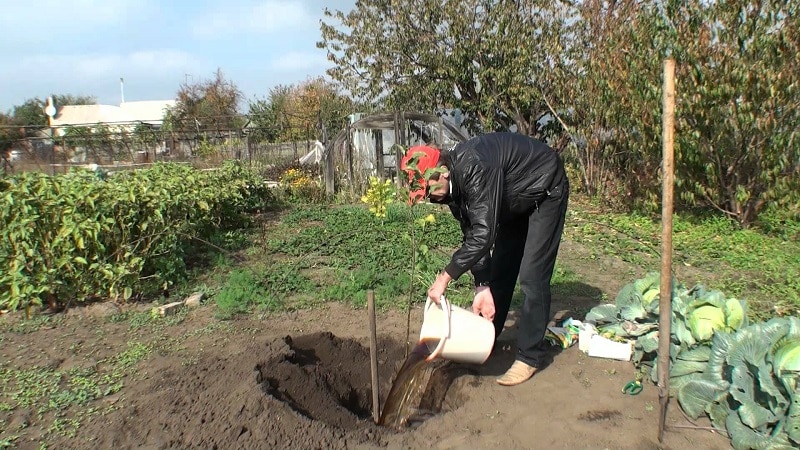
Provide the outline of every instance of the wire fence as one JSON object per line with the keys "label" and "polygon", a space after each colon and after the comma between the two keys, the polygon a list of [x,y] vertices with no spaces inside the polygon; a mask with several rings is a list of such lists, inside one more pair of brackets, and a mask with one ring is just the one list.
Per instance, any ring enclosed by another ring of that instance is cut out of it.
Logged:
{"label": "wire fence", "polygon": [[108,170],[120,170],[140,168],[159,162],[175,162],[190,163],[199,167],[215,166],[226,160],[238,160],[254,165],[277,165],[299,160],[313,151],[319,152],[322,144],[316,140],[310,129],[298,130],[291,134],[298,139],[288,142],[267,142],[244,130],[219,130],[197,133],[173,132],[150,129],[143,132],[133,132],[126,130],[101,130],[86,128],[86,132],[51,136],[48,129],[26,133],[30,136],[17,140],[2,153],[2,174],[12,174],[27,171],[37,171],[53,174],[64,173],[75,167],[101,168]]}
{"label": "wire fence", "polygon": [[2,153],[2,174],[12,174],[27,171],[37,171],[53,174],[64,173],[75,167],[85,167],[113,172],[144,167],[163,161],[187,163],[199,168],[215,167],[227,160],[240,160],[259,170],[267,177],[277,177],[281,169],[287,169],[293,164],[304,164],[322,174],[320,181],[324,182],[326,192],[331,194],[346,187],[353,192],[363,190],[371,176],[393,179],[401,184],[397,166],[403,148],[424,144],[448,148],[467,138],[458,127],[436,115],[412,112],[393,113],[354,114],[341,127],[334,123],[293,127],[266,128],[255,126],[253,121],[238,120],[237,125],[226,128],[221,126],[224,122],[203,120],[207,127],[183,125],[176,131],[145,123],[104,123],[48,128],[32,127],[13,133],[11,127],[0,127],[0,149]]}

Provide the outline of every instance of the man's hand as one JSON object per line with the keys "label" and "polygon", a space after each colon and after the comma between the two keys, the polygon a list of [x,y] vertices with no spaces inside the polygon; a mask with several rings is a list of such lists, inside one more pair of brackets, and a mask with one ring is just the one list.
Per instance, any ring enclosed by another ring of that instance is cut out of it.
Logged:
{"label": "man's hand", "polygon": [[427,294],[430,299],[439,305],[441,296],[443,296],[446,289],[449,283],[452,279],[449,274],[445,270],[439,274],[434,282],[428,290]]}
{"label": "man's hand", "polygon": [[488,320],[493,320],[495,313],[495,306],[493,296],[489,287],[487,286],[480,286],[476,288],[476,293],[474,297],[472,308],[474,313],[482,316]]}

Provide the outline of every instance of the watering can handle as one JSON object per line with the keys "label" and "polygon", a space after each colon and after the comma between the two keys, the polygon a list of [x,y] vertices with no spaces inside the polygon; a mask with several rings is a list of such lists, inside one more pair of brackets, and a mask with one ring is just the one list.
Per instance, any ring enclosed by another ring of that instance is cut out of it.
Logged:
{"label": "watering can handle", "polygon": [[[432,361],[441,355],[446,341],[450,334],[451,308],[444,295],[440,296],[440,304],[444,313],[444,331],[437,346],[432,353],[428,356],[427,361]],[[426,310],[432,302],[430,298],[427,299]]]}

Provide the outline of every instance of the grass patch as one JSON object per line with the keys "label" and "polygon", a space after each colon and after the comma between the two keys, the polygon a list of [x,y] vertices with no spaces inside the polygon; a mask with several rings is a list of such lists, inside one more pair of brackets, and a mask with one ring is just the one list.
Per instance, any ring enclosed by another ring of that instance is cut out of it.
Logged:
{"label": "grass patch", "polygon": [[[458,224],[446,208],[433,205],[419,205],[413,210],[405,204],[390,204],[385,219],[377,219],[362,205],[295,205],[264,226],[260,236],[250,235],[251,248],[242,248],[245,240],[242,234],[221,235],[218,243],[239,249],[248,258],[247,267],[216,266],[216,286],[209,288],[223,318],[255,310],[269,311],[312,307],[326,301],[339,301],[363,307],[367,290],[374,290],[379,309],[424,302],[426,289],[460,244],[461,232]],[[800,246],[796,237],[800,226],[783,218],[765,222],[771,232],[760,229],[741,229],[726,218],[675,216],[673,226],[674,264],[681,282],[702,284],[748,301],[753,317],[800,313]],[[586,258],[615,257],[629,263],[641,273],[660,269],[661,222],[647,216],[636,214],[620,214],[599,210],[585,199],[575,195],[568,213],[565,237],[583,244],[593,252]],[[582,282],[579,275],[559,263],[553,277],[553,292],[558,295],[587,297],[602,300],[602,292]],[[448,289],[450,300],[459,306],[468,306],[472,300],[471,276],[465,275]],[[432,213],[436,220],[421,227],[415,220]],[[412,274],[412,238],[417,244],[416,263]]]}
{"label": "grass patch", "polygon": [[[685,217],[676,215],[673,220],[673,261],[682,273],[692,273],[694,280],[729,296],[736,296],[747,300],[753,317],[759,318],[800,313],[800,256],[800,242],[777,233],[766,233],[757,229],[742,229],[728,219],[721,217]],[[568,216],[566,233],[569,238],[582,243],[605,255],[616,257],[642,268],[643,272],[659,269],[661,229],[661,222],[638,214],[619,214],[596,211],[584,203],[574,202]]]}
{"label": "grass patch", "polygon": [[190,308],[183,307],[179,309],[174,313],[164,317],[154,314],[152,310],[146,311],[125,311],[109,317],[108,320],[114,323],[127,323],[132,331],[144,328],[148,328],[154,331],[165,327],[177,325],[185,321],[190,313]]}
{"label": "grass patch", "polygon": [[227,280],[216,295],[215,299],[218,309],[218,316],[222,318],[229,318],[236,314],[248,312],[253,308],[263,311],[271,312],[283,309],[287,304],[285,298],[293,294],[307,292],[313,288],[312,282],[300,272],[295,264],[287,263],[278,263],[258,269],[237,269],[230,272]]}
{"label": "grass patch", "polygon": [[[102,412],[100,408],[86,407],[94,401],[121,391],[124,385],[124,379],[135,374],[137,364],[151,355],[153,347],[139,342],[131,342],[126,349],[113,356],[86,367],[74,367],[63,371],[47,367],[34,367],[22,369],[4,366],[0,366],[0,409],[4,411],[12,411],[20,408],[29,409],[35,413],[34,417],[47,432],[54,433],[69,437],[75,434],[84,420]],[[13,436],[5,436],[0,431],[0,442],[6,441],[13,444]],[[35,424],[25,423],[20,426],[27,428]],[[13,433],[20,430],[5,430],[6,433]]]}
{"label": "grass patch", "polygon": [[21,334],[26,334],[35,332],[41,329],[56,326],[64,321],[64,315],[37,315],[27,319],[23,318],[18,321],[8,322],[0,321],[3,325],[2,328],[9,332]]}
{"label": "grass patch", "polygon": [[567,267],[565,267],[557,262],[551,281],[552,291],[553,294],[567,297],[586,297],[600,301],[603,300],[603,292],[598,288],[585,284],[579,275]]}
{"label": "grass patch", "polygon": [[[436,274],[447,262],[453,249],[460,244],[460,228],[450,213],[433,205],[419,205],[414,211],[406,205],[390,204],[384,220],[377,218],[361,205],[325,206],[299,206],[287,213],[278,224],[268,230],[264,240],[264,254],[278,257],[281,264],[301,270],[311,283],[297,283],[287,279],[292,295],[306,298],[300,305],[307,304],[310,296],[327,301],[340,301],[359,307],[366,305],[366,290],[374,290],[378,308],[407,304],[408,297],[424,302],[426,289]],[[466,275],[449,289],[451,300],[457,304],[465,302],[464,287],[472,287]],[[436,221],[413,225],[414,219],[433,213]],[[412,276],[412,238],[417,248],[415,270]]]}
{"label": "grass patch", "polygon": [[[416,215],[434,214],[436,221],[423,230],[416,230],[417,244],[426,251],[417,252],[418,264],[410,294],[411,229],[412,211],[406,205],[391,204],[385,220],[378,220],[360,205],[296,207],[283,216],[264,238],[264,254],[280,256],[309,277],[314,284],[291,289],[291,294],[312,295],[313,290],[325,300],[344,301],[362,307],[367,289],[374,289],[379,305],[404,304],[407,297],[424,301],[425,290],[460,242],[461,234],[459,227],[448,211],[436,206],[423,205]],[[795,275],[800,272],[800,248],[796,240],[786,240],[779,235],[741,229],[724,218],[696,218],[675,216],[673,233],[674,262],[683,273],[691,273],[693,280],[679,280],[686,282],[699,282],[730,295],[747,299],[754,316],[796,313],[800,304],[800,280]],[[594,257],[613,256],[637,267],[643,272],[659,269],[661,223],[649,217],[635,214],[620,214],[598,211],[580,198],[572,203],[567,222],[566,236],[587,246],[595,252]],[[600,299],[601,292],[581,282],[580,277],[560,265],[554,274],[553,287],[555,293],[566,296],[583,296]],[[449,289],[451,300],[460,305],[470,304],[472,291],[468,275]]]}

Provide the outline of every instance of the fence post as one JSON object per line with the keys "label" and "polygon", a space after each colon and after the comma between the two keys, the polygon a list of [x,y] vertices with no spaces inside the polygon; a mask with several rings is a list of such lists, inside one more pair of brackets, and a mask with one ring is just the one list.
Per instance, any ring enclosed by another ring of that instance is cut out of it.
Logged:
{"label": "fence post", "polygon": [[334,165],[335,159],[334,154],[336,148],[330,147],[325,150],[324,157],[324,174],[326,190],[326,194],[333,195],[335,190],[334,181],[335,173],[335,169]]}
{"label": "fence post", "polygon": [[347,148],[348,168],[348,174],[351,187],[352,189],[354,182],[354,174],[353,159],[352,132],[351,124],[348,122],[346,129],[347,130],[346,141]]}
{"label": "fence post", "polygon": [[401,145],[404,147],[408,146],[407,145],[407,140],[405,112],[400,112],[400,125],[401,129],[400,130],[401,134],[400,135]]}
{"label": "fence post", "polygon": [[400,136],[399,113],[398,111],[395,111],[394,116],[394,143],[393,148],[395,151],[395,164],[394,171],[396,178],[396,183],[397,187],[402,187],[401,177],[399,176],[400,171],[400,165],[402,157],[400,148],[401,142]]}
{"label": "fence post", "polygon": [[438,119],[438,140],[437,144],[441,147],[443,143],[444,138],[443,137],[443,120],[440,116]]}
{"label": "fence post", "polygon": [[50,161],[51,175],[55,175],[55,144],[54,146],[55,138],[55,129],[51,127],[50,130]]}
{"label": "fence post", "polygon": [[376,168],[377,176],[382,180],[385,176],[384,172],[383,149],[383,139],[382,130],[378,129],[373,130],[373,134],[375,141],[375,146]]}

